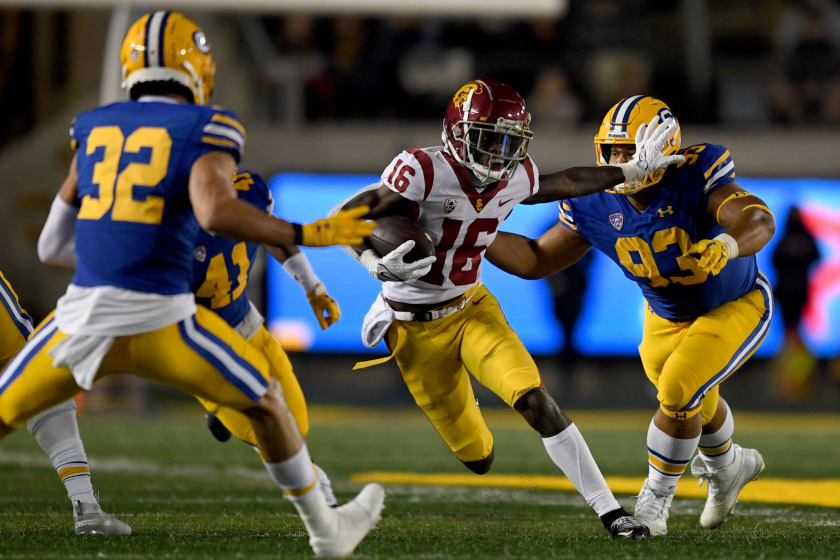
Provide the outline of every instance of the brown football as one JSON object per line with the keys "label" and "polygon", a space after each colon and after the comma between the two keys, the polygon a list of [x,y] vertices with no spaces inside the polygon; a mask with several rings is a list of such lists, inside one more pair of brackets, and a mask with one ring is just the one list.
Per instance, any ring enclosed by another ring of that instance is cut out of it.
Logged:
{"label": "brown football", "polygon": [[408,218],[400,216],[390,216],[376,219],[376,226],[372,234],[368,239],[368,244],[379,257],[383,257],[407,241],[411,240],[415,241],[415,247],[403,258],[406,263],[414,262],[423,258],[435,255],[434,247],[431,239],[423,228],[416,222]]}

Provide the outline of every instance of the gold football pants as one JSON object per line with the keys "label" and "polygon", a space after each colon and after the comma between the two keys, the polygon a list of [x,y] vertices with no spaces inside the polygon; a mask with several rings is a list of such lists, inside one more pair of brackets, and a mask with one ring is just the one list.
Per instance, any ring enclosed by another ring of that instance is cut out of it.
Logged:
{"label": "gold football pants", "polygon": [[21,307],[16,294],[1,272],[0,275],[0,302],[2,306],[0,310],[0,370],[2,370],[6,365],[20,350],[33,330],[31,319]]}
{"label": "gold football pants", "polygon": [[[279,343],[268,331],[265,327],[261,325],[260,330],[248,341],[268,358],[269,375],[278,381],[284,394],[286,403],[298,426],[302,437],[306,437],[309,428],[308,413],[304,396],[287,355]],[[216,415],[229,430],[238,438],[257,447],[257,443],[250,420],[241,412],[233,408],[219,405],[203,398],[198,398],[202,405],[210,412]]]}
{"label": "gold football pants", "polygon": [[540,374],[532,358],[505,318],[497,300],[485,287],[480,286],[464,309],[441,319],[428,322],[411,322],[395,321],[387,334],[389,348],[396,349],[395,357],[403,378],[414,398],[449,447],[461,461],[472,462],[486,458],[493,449],[493,438],[481,414],[474,395],[468,372],[511,406],[525,393],[542,386]]}
{"label": "gold football pants", "polygon": [[[184,392],[239,410],[251,409],[265,394],[269,384],[269,366],[266,357],[212,311],[199,306],[195,315],[181,322],[148,333],[118,337],[102,361],[95,382],[114,372],[125,372],[156,382],[172,386]],[[23,348],[0,375],[0,420],[8,426],[19,427],[36,414],[70,398],[80,390],[69,369],[55,367],[49,351],[67,336],[58,327],[52,315],[41,323]]]}
{"label": "gold football pants", "polygon": [[657,388],[659,402],[669,411],[688,411],[700,405],[703,425],[711,421],[717,409],[719,398],[719,384],[738,369],[760,346],[768,331],[773,311],[772,291],[766,279],[760,275],[755,289],[739,299],[725,304],[689,322],[673,322],[656,316],[647,305],[643,339],[639,351],[646,375]]}

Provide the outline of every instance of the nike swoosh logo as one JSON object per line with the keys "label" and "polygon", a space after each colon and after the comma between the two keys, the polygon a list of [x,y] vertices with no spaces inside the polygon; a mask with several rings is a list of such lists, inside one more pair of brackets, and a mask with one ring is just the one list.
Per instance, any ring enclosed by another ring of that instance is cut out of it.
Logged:
{"label": "nike swoosh logo", "polygon": [[475,306],[476,305],[482,301],[486,296],[486,295],[472,302]]}
{"label": "nike swoosh logo", "polygon": [[499,203],[499,207],[503,206],[509,202],[513,200],[514,199],[509,199],[505,201],[500,201]]}

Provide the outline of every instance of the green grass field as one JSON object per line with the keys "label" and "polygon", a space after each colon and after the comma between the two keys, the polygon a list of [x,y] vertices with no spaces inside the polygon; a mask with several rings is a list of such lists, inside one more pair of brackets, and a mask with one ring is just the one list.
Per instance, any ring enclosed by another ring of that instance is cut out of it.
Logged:
{"label": "green grass field", "polygon": [[[269,481],[255,453],[241,442],[217,443],[205,429],[200,409],[193,413],[161,417],[81,416],[80,423],[103,507],[134,527],[134,535],[122,538],[74,537],[70,507],[62,485],[32,437],[22,429],[0,443],[0,558],[312,558],[305,533],[290,504]],[[741,503],[735,516],[719,530],[705,531],[698,526],[701,499],[675,499],[667,537],[646,542],[612,542],[593,513],[576,494],[551,490],[387,484],[387,505],[381,525],[360,546],[355,556],[383,558],[672,558],[681,560],[723,558],[840,558],[840,509],[767,503]],[[418,410],[375,412],[315,408],[311,413],[313,428],[308,440],[312,456],[331,476],[341,500],[349,499],[360,486],[349,479],[354,473],[394,471],[421,473],[465,473]],[[767,463],[766,478],[840,479],[840,417],[791,417],[736,415],[736,441],[761,450]],[[645,435],[648,413],[580,413],[576,418],[605,474],[643,477],[646,473]],[[496,440],[495,474],[558,474],[537,437],[510,411],[487,412]],[[631,496],[619,497],[625,507],[633,504]]]}

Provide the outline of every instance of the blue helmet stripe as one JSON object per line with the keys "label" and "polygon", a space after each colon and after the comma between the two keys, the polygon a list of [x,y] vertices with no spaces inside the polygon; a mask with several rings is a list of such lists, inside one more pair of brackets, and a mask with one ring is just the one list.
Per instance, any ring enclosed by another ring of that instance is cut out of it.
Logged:
{"label": "blue helmet stripe", "polygon": [[168,19],[171,13],[170,11],[166,11],[163,16],[160,27],[158,47],[159,67],[164,67],[164,44],[165,31]]}
{"label": "blue helmet stripe", "polygon": [[644,99],[646,96],[639,95],[627,98],[626,98],[620,102],[615,111],[611,120],[613,124],[620,125],[622,131],[626,132],[628,121],[628,117],[636,106],[640,100]]}
{"label": "blue helmet stripe", "polygon": [[149,66],[148,54],[149,48],[149,31],[151,22],[154,14],[149,14],[145,28],[144,37],[144,49],[143,53],[144,59],[144,67],[148,68]]}
{"label": "blue helmet stripe", "polygon": [[617,122],[617,118],[620,112],[622,107],[630,98],[623,98],[617,105],[615,110],[610,118],[610,124],[615,123]]}

